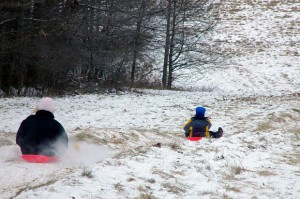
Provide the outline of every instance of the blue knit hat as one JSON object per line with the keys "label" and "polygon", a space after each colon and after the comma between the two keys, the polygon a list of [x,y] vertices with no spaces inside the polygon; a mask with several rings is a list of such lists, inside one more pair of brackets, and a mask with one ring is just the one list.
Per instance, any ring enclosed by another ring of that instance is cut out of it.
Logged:
{"label": "blue knit hat", "polygon": [[196,110],[196,115],[199,115],[204,116],[206,111],[207,110],[203,107],[197,107]]}

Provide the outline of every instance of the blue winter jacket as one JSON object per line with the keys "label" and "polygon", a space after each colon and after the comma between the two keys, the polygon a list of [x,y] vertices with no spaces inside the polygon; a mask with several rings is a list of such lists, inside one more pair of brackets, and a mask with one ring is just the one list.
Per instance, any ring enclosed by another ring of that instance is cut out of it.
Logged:
{"label": "blue winter jacket", "polygon": [[188,137],[210,137],[210,133],[209,130],[212,124],[208,117],[205,117],[201,115],[200,116],[196,115],[195,116],[188,120],[187,122],[184,126],[185,136]]}

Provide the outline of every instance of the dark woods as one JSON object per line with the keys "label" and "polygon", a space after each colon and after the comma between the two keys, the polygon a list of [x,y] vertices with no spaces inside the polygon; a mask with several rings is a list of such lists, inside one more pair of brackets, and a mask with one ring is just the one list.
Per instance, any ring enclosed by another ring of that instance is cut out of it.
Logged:
{"label": "dark woods", "polygon": [[[199,2],[194,0],[169,0],[165,1],[147,0],[88,0],[84,1],[74,0],[1,0],[0,7],[0,89],[6,96],[15,95],[27,95],[39,93],[56,94],[62,92],[80,89],[87,91],[93,91],[104,88],[135,87],[146,87],[157,86],[170,88],[175,76],[173,72],[181,68],[194,66],[206,60],[191,59],[187,53],[193,51],[200,51],[199,47],[194,49],[200,37],[205,31],[209,31],[215,25],[216,17],[216,5],[207,0]],[[203,24],[192,22],[201,16]],[[163,75],[163,82],[160,81],[159,77]],[[160,67],[154,64],[163,63]]]}

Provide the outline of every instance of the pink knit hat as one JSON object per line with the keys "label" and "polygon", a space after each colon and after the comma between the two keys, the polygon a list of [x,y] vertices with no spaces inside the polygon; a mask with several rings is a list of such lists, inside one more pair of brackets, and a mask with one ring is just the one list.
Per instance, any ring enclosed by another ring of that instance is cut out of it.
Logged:
{"label": "pink knit hat", "polygon": [[52,113],[54,113],[55,109],[54,102],[52,98],[46,97],[44,98],[42,98],[39,103],[38,106],[38,110],[43,110],[48,111]]}

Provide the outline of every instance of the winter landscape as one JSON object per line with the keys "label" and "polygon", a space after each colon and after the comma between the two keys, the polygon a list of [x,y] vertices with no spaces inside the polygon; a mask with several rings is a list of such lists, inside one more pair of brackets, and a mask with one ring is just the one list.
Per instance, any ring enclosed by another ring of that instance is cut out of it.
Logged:
{"label": "winter landscape", "polygon": [[[21,121],[31,114],[40,98],[28,97],[0,98],[0,176],[0,198],[37,199],[45,198],[74,199],[121,199],[125,198],[146,199],[238,199],[242,198],[263,199],[277,198],[292,199],[300,198],[300,34],[300,4],[297,0],[289,3],[265,6],[269,1],[254,1],[254,3],[245,3],[235,4],[231,11],[222,13],[224,18],[213,38],[222,44],[222,48],[232,52],[235,56],[230,57],[220,68],[208,68],[200,76],[194,71],[186,71],[187,78],[176,82],[177,86],[186,89],[176,91],[141,89],[134,89],[127,91],[97,94],[54,97],[56,105],[55,118],[64,125],[69,137],[69,148],[65,157],[57,162],[41,164],[24,162],[20,157],[21,153],[19,148],[15,143],[15,136]],[[184,136],[183,125],[193,115],[197,106],[205,106],[212,123],[212,131],[222,127],[225,135],[219,139],[203,139],[197,142],[188,141]]]}
{"label": "winter landscape", "polygon": [[[38,98],[26,98],[1,99],[1,168],[1,198],[298,198],[300,193],[299,148],[300,144],[299,131],[299,96],[291,94],[267,96],[244,97],[222,96],[217,92],[142,91],[138,93],[127,93],[103,96],[90,95],[60,98],[55,99],[58,105],[56,118],[64,124],[70,139],[69,151],[65,159],[57,163],[41,164],[26,163],[20,157],[20,149],[14,144],[15,135],[19,122],[29,114]],[[198,142],[188,142],[183,135],[182,126],[193,113],[196,105],[205,105],[213,122],[213,130],[222,125],[225,132],[221,139],[204,139]],[[80,151],[76,151],[71,145],[75,143],[80,144]]]}

